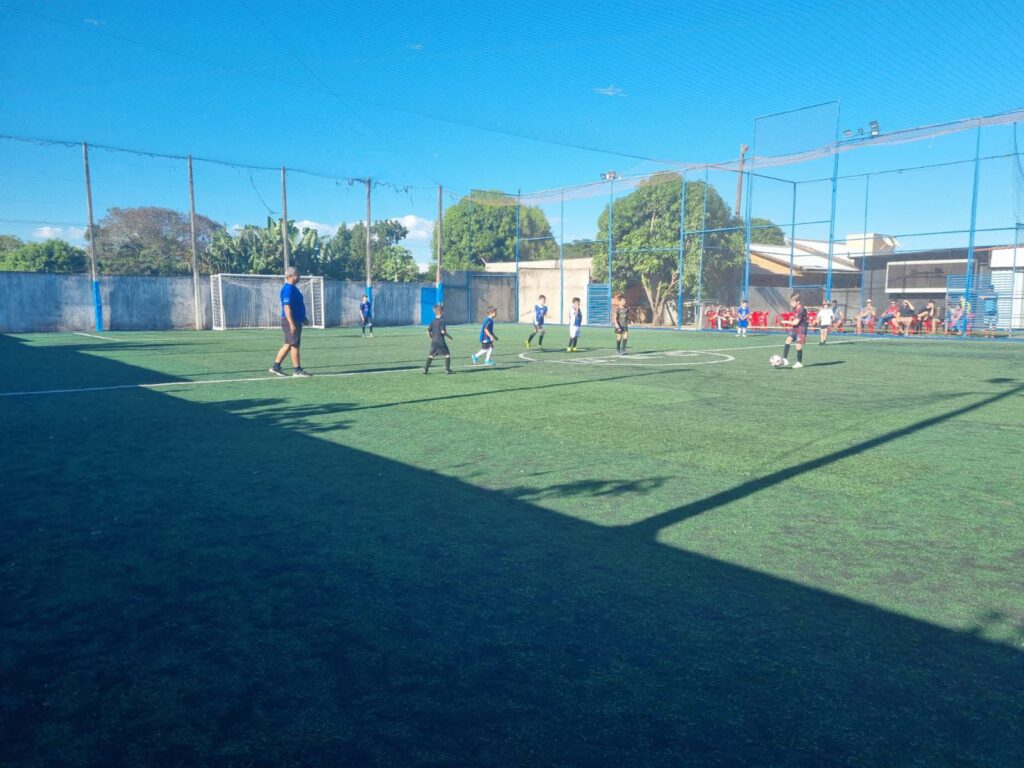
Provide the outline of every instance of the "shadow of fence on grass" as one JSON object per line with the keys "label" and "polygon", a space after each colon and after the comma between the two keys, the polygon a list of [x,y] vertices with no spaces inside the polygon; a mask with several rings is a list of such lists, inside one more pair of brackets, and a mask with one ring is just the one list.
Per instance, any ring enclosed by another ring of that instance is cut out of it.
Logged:
{"label": "shadow of fence on grass", "polygon": [[[679,766],[1016,765],[1024,742],[1024,655],[1014,649],[657,543],[652,534],[698,508],[691,504],[631,529],[605,528],[553,513],[520,499],[308,436],[300,423],[239,416],[229,403],[200,404],[148,390],[0,401],[0,426],[19,448],[6,454],[0,484],[6,510],[0,518],[0,707],[0,738],[7,764],[35,768],[54,766],[622,765]],[[88,381],[132,381],[148,374],[102,358],[72,352],[71,364]],[[844,450],[699,502],[700,512],[848,455]],[[20,369],[59,362],[48,353],[0,336],[0,358]],[[1007,397],[1006,392],[857,446],[858,451]]]}

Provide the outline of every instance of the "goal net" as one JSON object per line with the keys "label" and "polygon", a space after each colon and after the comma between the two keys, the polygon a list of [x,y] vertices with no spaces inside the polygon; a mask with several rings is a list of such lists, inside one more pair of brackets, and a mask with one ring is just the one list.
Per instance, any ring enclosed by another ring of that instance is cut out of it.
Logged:
{"label": "goal net", "polygon": [[[280,328],[281,311],[280,294],[283,283],[282,277],[277,275],[216,274],[211,276],[211,292],[213,323],[213,330],[252,328]],[[297,284],[303,295],[306,307],[307,321],[306,326],[325,328],[324,297],[323,277],[302,277]]]}

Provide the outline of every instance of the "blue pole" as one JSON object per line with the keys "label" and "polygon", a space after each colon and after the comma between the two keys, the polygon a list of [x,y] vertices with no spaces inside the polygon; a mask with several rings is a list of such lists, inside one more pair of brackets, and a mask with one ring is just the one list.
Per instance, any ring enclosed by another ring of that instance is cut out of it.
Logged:
{"label": "blue pole", "polygon": [[695,309],[695,320],[697,329],[700,330],[702,319],[701,307],[702,297],[703,269],[707,203],[708,177],[708,169],[705,168],[701,223],[700,239],[699,260],[697,282],[697,293]]}
{"label": "blue pole", "polygon": [[609,309],[609,323],[611,326],[614,315],[613,299],[613,256],[614,252],[613,237],[613,222],[614,180],[615,176],[612,174],[609,179],[609,188],[608,245],[608,289],[607,289]]}
{"label": "blue pole", "polygon": [[870,181],[871,175],[865,176],[865,191],[864,214],[862,245],[861,264],[861,280],[860,301],[858,312],[865,304],[865,277],[866,271],[865,267],[866,257],[866,237],[868,230],[868,219],[869,199]]}
{"label": "blue pole", "polygon": [[515,305],[516,323],[520,322],[521,318],[519,310],[519,271],[520,249],[520,220],[521,198],[521,190],[517,190],[516,215],[515,244]]}
{"label": "blue pole", "polygon": [[[965,303],[962,324],[962,335],[966,336],[969,317],[969,311],[972,307],[970,301],[974,263],[974,256],[977,210],[980,176],[980,161],[981,125],[977,127],[976,148],[974,166],[973,187],[969,239],[965,285]],[[977,312],[977,307],[972,308]]]}
{"label": "blue pole", "polygon": [[829,228],[828,255],[825,296],[826,300],[831,300],[832,268],[833,262],[835,227],[835,216],[837,201],[837,197],[839,161],[839,154],[837,151],[834,156],[832,180],[830,218]]}
{"label": "blue pole", "polygon": [[686,227],[685,223],[686,207],[686,171],[685,168],[682,175],[681,186],[680,237],[678,271],[679,281],[677,303],[677,330],[681,330],[683,323],[683,286],[684,264],[685,238]]}
{"label": "blue pole", "polygon": [[96,278],[92,282],[95,325],[96,332],[103,332],[102,307],[102,303],[100,283]]}
{"label": "blue pole", "polygon": [[792,182],[793,188],[792,199],[790,247],[789,280],[789,287],[792,292],[794,285],[795,245],[795,236],[798,183]]}
{"label": "blue pole", "polygon": [[560,289],[560,322],[565,322],[567,318],[564,305],[564,187],[560,194],[560,225],[559,248]]}

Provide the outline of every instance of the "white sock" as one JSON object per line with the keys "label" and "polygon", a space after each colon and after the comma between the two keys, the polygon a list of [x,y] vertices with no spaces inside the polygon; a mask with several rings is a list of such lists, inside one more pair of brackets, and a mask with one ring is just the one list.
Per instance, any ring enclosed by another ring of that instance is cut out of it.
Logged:
{"label": "white sock", "polygon": [[490,361],[493,350],[493,347],[486,349],[486,355],[485,359],[486,361]]}
{"label": "white sock", "polygon": [[484,354],[486,350],[482,348],[473,356],[476,357],[481,357],[479,356],[485,355]]}

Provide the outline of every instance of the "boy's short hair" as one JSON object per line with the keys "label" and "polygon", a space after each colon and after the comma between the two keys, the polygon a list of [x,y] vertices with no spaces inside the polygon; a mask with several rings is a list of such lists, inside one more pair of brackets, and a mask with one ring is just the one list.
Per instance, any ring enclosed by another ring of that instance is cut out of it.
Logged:
{"label": "boy's short hair", "polygon": [[581,301],[582,300],[578,297],[575,297],[571,299],[572,303],[580,303]]}
{"label": "boy's short hair", "polygon": [[626,296],[622,293],[617,293],[614,298],[618,300],[624,300]]}
{"label": "boy's short hair", "polygon": [[439,303],[434,305],[433,306],[433,310],[435,314],[436,314],[440,313],[443,309],[443,304]]}
{"label": "boy's short hair", "polygon": [[794,292],[790,297],[790,301],[800,301],[801,297],[799,293]]}
{"label": "boy's short hair", "polygon": [[537,297],[542,300],[546,300],[546,296],[542,294]]}
{"label": "boy's short hair", "polygon": [[494,314],[497,312],[497,308],[492,306],[493,307],[488,307],[486,313],[487,315]]}

